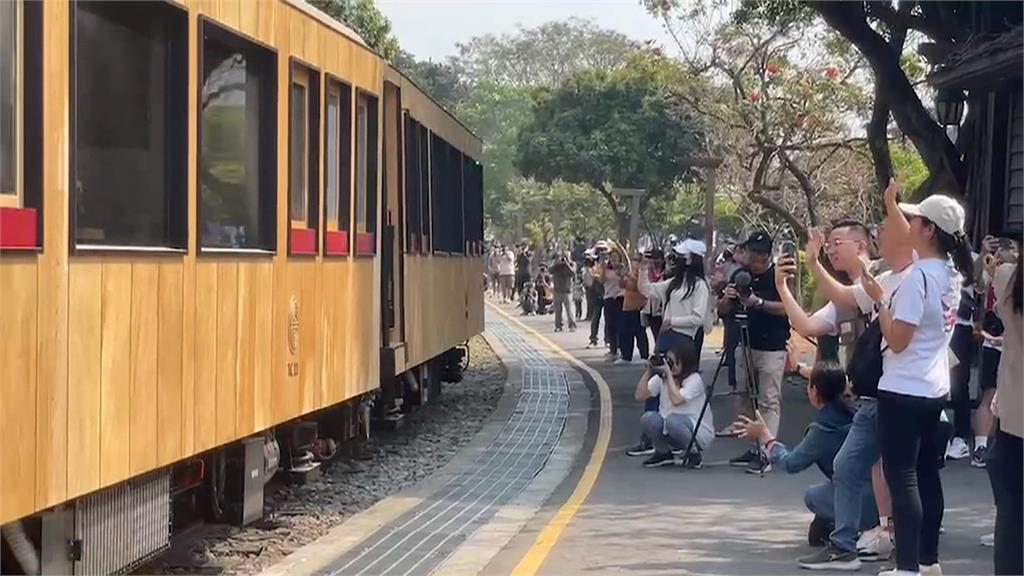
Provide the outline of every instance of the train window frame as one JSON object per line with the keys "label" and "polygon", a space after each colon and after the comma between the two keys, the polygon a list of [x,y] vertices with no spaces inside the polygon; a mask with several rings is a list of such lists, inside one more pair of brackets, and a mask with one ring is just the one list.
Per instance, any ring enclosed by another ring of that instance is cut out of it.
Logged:
{"label": "train window frame", "polygon": [[22,85],[24,74],[23,63],[25,50],[23,46],[24,32],[24,0],[17,0],[4,3],[4,8],[14,10],[13,20],[4,19],[8,22],[13,22],[13,55],[10,64],[13,71],[11,75],[11,91],[12,101],[9,105],[12,109],[13,121],[10,125],[11,130],[10,141],[11,149],[6,152],[11,155],[9,167],[4,156],[0,152],[0,169],[6,166],[8,171],[13,172],[13,178],[9,173],[8,177],[14,181],[7,186],[0,174],[0,208],[22,208],[22,147],[19,143],[23,129],[23,121],[22,108],[24,104],[24,95],[19,93],[17,87]]}
{"label": "train window frame", "polygon": [[[288,109],[288,178],[289,254],[294,255],[317,255],[317,236],[320,226],[319,194],[320,186],[320,88],[321,76],[320,69],[292,56],[289,60]],[[299,158],[299,168],[303,181],[298,196],[302,200],[301,213],[296,214],[296,192],[293,179],[296,173],[296,135],[294,126],[296,106],[296,87],[302,91],[302,116],[300,124],[301,130]]]}
{"label": "train window frame", "polygon": [[[379,170],[380,166],[380,108],[378,95],[360,88],[355,91],[353,119],[353,134],[355,141],[353,159],[355,164],[353,171],[355,182],[353,189],[353,229],[355,237],[355,256],[375,256],[377,251],[377,215],[380,192]],[[360,106],[366,107],[365,117],[366,121],[365,134],[360,134]],[[360,160],[360,151],[364,152],[363,161]],[[359,171],[363,167],[362,179]],[[363,185],[362,193],[360,189],[360,181]]]}
{"label": "train window frame", "polygon": [[433,248],[432,221],[433,208],[432,203],[432,180],[431,176],[432,140],[432,131],[420,123],[419,130],[420,161],[421,165],[420,176],[420,213],[421,223],[420,227],[421,241],[421,253],[430,254]]}
{"label": "train window frame", "polygon": [[[332,74],[326,74],[323,118],[324,146],[323,164],[324,184],[324,251],[325,255],[345,256],[351,253],[352,238],[351,234],[354,196],[353,187],[353,151],[354,147],[353,118],[354,97],[351,84]],[[330,183],[331,173],[329,147],[331,124],[329,107],[332,98],[336,96],[338,100],[337,134],[338,144],[336,152],[338,173],[337,178],[338,189],[332,192]],[[337,195],[336,201],[337,213],[331,215],[330,204],[332,193]]]}
{"label": "train window frame", "polygon": [[[163,36],[154,37],[152,27],[143,28],[140,34],[165,50],[159,95],[163,97],[160,135],[162,142],[147,147],[162,147],[157,151],[163,162],[163,196],[154,212],[162,224],[159,235],[127,240],[106,238],[109,228],[103,226],[83,227],[83,200],[80,196],[85,190],[81,181],[86,149],[99,156],[101,150],[117,150],[122,153],[132,147],[119,146],[117,142],[101,142],[100,131],[80,125],[79,100],[83,96],[79,68],[83,50],[88,49],[78,34],[80,11],[92,11],[91,17],[101,20],[106,16],[109,26],[126,25],[115,18],[128,18],[119,2],[71,3],[70,82],[70,118],[71,132],[69,182],[69,244],[71,253],[114,252],[157,252],[186,253],[188,249],[188,127],[187,122],[189,101],[187,80],[189,72],[188,45],[189,41],[188,12],[182,7],[167,3],[141,4],[133,8],[145,12],[137,23],[149,27],[156,23],[162,28],[157,32]],[[124,133],[120,137],[139,138],[138,134]],[[144,134],[141,139],[148,140],[153,134]],[[132,28],[134,33],[139,34],[141,28]],[[89,239],[88,234],[103,235]],[[82,137],[91,139],[87,144]]]}
{"label": "train window frame", "polygon": [[257,117],[259,123],[260,135],[257,139],[259,146],[256,152],[259,162],[255,176],[258,180],[257,201],[258,222],[257,241],[248,246],[222,246],[206,243],[205,224],[205,207],[202,195],[203,127],[203,110],[198,110],[196,116],[196,166],[196,240],[199,254],[240,254],[271,255],[277,253],[278,215],[277,181],[278,149],[278,51],[272,46],[238,31],[233,30],[206,16],[199,15],[199,27],[197,71],[199,77],[197,83],[197,102],[202,103],[204,86],[206,82],[206,61],[207,41],[212,40],[230,48],[247,51],[254,59],[255,65],[262,69]]}
{"label": "train window frame", "polygon": [[403,142],[404,152],[403,157],[405,218],[404,249],[406,253],[415,254],[420,252],[422,237],[420,233],[421,227],[421,179],[420,136],[419,123],[406,108],[403,112]]}
{"label": "train window frame", "polygon": [[8,3],[16,12],[13,40],[15,44],[11,91],[13,98],[11,106],[14,128],[11,135],[13,179],[13,192],[0,194],[0,253],[42,252],[45,229],[43,224],[42,159],[43,86],[42,69],[42,2],[15,0]]}

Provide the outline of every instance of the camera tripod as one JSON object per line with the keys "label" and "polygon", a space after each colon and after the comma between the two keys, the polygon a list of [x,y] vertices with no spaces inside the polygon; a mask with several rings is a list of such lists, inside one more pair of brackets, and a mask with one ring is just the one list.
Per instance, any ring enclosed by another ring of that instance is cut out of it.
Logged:
{"label": "camera tripod", "polygon": [[[737,346],[742,349],[748,397],[752,414],[755,419],[759,411],[759,383],[756,370],[751,360],[749,330],[749,319],[746,308],[741,304],[733,316],[739,327],[740,341]],[[696,444],[697,433],[714,394],[715,386],[721,371],[725,365],[728,356],[723,349],[722,356],[717,366],[710,385],[706,393],[704,402],[694,427],[694,431],[684,454],[689,454]],[[755,438],[754,443],[758,456],[762,455],[762,447],[759,438]],[[763,477],[763,467],[761,473]]]}

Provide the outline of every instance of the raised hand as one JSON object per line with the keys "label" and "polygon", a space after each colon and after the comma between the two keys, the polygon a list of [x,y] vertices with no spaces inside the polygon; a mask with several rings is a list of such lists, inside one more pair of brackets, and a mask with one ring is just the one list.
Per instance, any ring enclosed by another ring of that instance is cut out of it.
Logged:
{"label": "raised hand", "polygon": [[885,298],[885,291],[870,272],[869,267],[869,262],[865,259],[860,259],[862,269],[861,284],[865,291],[872,300],[878,302]]}
{"label": "raised hand", "polygon": [[775,270],[774,274],[776,287],[779,291],[788,290],[788,286],[787,281],[796,275],[797,266],[795,258],[783,256],[776,263],[774,268]]}
{"label": "raised hand", "polygon": [[901,188],[896,179],[891,177],[884,192],[884,199],[887,206],[896,206],[898,203],[898,198]]}
{"label": "raised hand", "polygon": [[808,260],[817,259],[821,253],[821,249],[824,243],[824,235],[820,229],[816,227],[813,227],[808,230],[808,239],[805,248],[805,253]]}

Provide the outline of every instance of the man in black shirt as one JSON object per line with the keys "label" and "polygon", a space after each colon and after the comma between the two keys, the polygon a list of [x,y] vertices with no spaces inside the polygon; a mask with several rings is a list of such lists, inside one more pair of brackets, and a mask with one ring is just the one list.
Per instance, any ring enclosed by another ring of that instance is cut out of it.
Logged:
{"label": "man in black shirt", "polygon": [[[766,232],[753,232],[743,246],[747,254],[746,266],[734,272],[718,303],[719,309],[724,315],[745,309],[748,319],[749,349],[744,352],[742,344],[735,352],[738,390],[742,393],[737,398],[737,411],[748,413],[750,404],[746,397],[752,391],[747,372],[752,372],[756,380],[755,388],[761,413],[773,438],[777,436],[781,414],[781,390],[785,367],[790,329],[788,320],[775,284],[772,257],[772,240]],[[746,471],[756,473],[769,470],[770,465],[766,457],[752,450],[730,461],[732,465],[748,467]],[[749,274],[751,282],[748,289],[737,288],[736,278],[743,273]],[[751,364],[750,370],[745,366],[748,358]]]}

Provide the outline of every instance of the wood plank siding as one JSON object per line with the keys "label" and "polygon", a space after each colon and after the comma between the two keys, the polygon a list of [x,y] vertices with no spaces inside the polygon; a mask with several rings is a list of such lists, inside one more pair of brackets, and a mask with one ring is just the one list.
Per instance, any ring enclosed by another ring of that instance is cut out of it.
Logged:
{"label": "wood plank siding", "polygon": [[[300,0],[179,0],[169,5],[187,15],[187,177],[187,228],[180,251],[76,250],[69,193],[73,176],[71,34],[72,2],[44,2],[42,70],[44,104],[41,123],[43,212],[42,248],[29,254],[0,254],[0,423],[0,525],[374,390],[380,386],[381,308],[380,256],[309,256],[290,256],[288,207],[289,69],[293,56],[316,70],[322,96],[326,73],[383,100],[385,73],[397,75],[402,108],[469,157],[480,158],[481,142],[349,32]],[[273,249],[257,254],[208,253],[200,250],[199,129],[198,95],[201,87],[202,23],[207,20],[269,48],[276,61],[276,185],[276,231]],[[414,367],[483,331],[482,264],[477,256],[405,255],[403,297],[405,366]],[[377,106],[377,150],[384,141],[383,106]],[[381,230],[380,197],[384,175],[378,167],[377,231]],[[320,97],[320,160],[322,166],[324,97]],[[323,208],[323,172],[319,170],[319,206]],[[323,246],[323,224],[318,227],[317,247]],[[387,168],[398,174],[402,167],[393,161]],[[355,214],[354,194],[348,212]]]}

